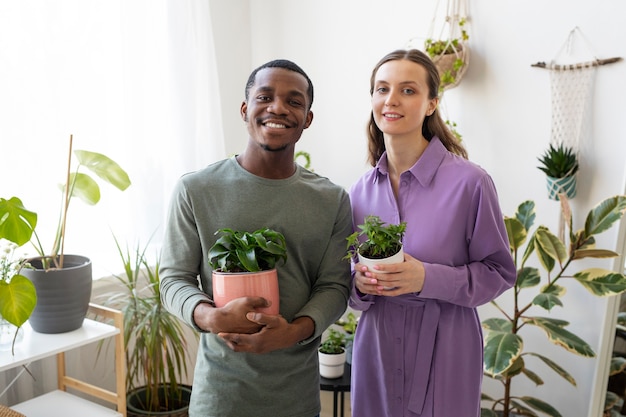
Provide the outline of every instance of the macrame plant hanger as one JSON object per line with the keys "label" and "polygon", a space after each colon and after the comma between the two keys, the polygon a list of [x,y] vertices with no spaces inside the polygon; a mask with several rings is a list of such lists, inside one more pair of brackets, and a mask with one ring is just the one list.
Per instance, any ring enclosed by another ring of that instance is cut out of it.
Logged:
{"label": "macrame plant hanger", "polygon": [[[435,6],[425,42],[420,45],[415,44],[421,38],[413,38],[408,41],[407,49],[421,49],[428,53],[438,70],[440,78],[440,89],[438,93],[440,97],[439,108],[443,118],[454,135],[461,141],[461,136],[456,129],[456,124],[448,119],[443,96],[445,91],[458,85],[468,68],[470,52],[468,44],[468,33],[467,0],[445,0],[445,10],[441,0],[437,0]],[[440,29],[437,37],[435,37],[435,27]]]}
{"label": "macrame plant hanger", "polygon": [[[539,62],[530,66],[550,70],[551,92],[551,104],[552,108],[550,144],[556,147],[562,145],[573,150],[579,162],[580,161],[582,139],[586,133],[591,114],[591,101],[593,89],[593,82],[596,71],[599,66],[621,61],[621,58],[597,59],[592,47],[579,28],[575,27],[569,34],[565,42],[553,60],[548,63]],[[560,64],[556,61],[561,59],[564,54],[571,57],[576,34],[580,38],[590,55],[589,59],[579,63],[569,64]],[[561,214],[559,233],[563,237],[565,220],[562,215],[563,210],[559,210]],[[561,189],[554,192],[561,193],[565,190]]]}
{"label": "macrame plant hanger", "polygon": [[[442,2],[437,0],[429,29],[425,47],[439,71],[441,82],[441,92],[456,87],[460,82],[468,68],[470,52],[467,43],[468,39],[467,28],[468,23],[467,10],[467,0],[445,0],[445,10],[441,10]],[[432,43],[439,43],[436,54],[428,50],[428,42]],[[435,37],[435,29],[438,24],[440,29],[437,37]]]}

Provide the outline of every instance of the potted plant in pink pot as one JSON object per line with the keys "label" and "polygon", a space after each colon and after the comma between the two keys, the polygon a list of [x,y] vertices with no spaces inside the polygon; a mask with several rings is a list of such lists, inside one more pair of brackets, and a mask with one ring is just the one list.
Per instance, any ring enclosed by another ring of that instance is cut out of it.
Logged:
{"label": "potted plant in pink pot", "polygon": [[275,315],[279,314],[279,293],[278,276],[276,267],[279,262],[285,262],[287,258],[286,241],[281,233],[271,229],[265,228],[252,232],[238,231],[228,228],[224,228],[215,232],[222,235],[209,250],[208,257],[213,270],[212,277],[213,299],[217,307],[222,307],[233,299],[248,296],[260,296],[270,301],[271,305],[266,308],[258,309],[262,312]]}

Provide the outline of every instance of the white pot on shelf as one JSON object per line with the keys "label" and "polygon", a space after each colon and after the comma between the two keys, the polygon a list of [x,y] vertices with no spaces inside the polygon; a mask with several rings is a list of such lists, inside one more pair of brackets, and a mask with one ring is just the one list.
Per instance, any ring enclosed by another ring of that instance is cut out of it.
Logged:
{"label": "white pot on shelf", "polygon": [[345,366],[346,358],[346,354],[345,349],[342,353],[336,354],[329,354],[318,351],[319,358],[320,374],[322,377],[330,379],[341,378],[339,377],[343,376]]}

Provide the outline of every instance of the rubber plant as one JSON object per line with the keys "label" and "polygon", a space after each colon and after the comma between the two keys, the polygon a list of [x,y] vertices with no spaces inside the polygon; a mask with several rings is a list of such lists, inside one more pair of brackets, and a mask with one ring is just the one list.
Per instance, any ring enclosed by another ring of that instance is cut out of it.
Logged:
{"label": "rubber plant", "polygon": [[[529,395],[517,394],[513,388],[513,380],[524,375],[537,385],[542,385],[545,381],[534,368],[537,359],[542,367],[554,372],[570,384],[577,386],[574,377],[556,361],[563,357],[551,358],[541,353],[528,350],[529,346],[524,344],[523,334],[525,329],[534,327],[543,330],[549,341],[571,353],[594,358],[595,353],[589,344],[567,329],[568,321],[537,314],[536,310],[549,312],[554,308],[563,306],[562,298],[566,291],[564,281],[577,282],[595,296],[612,296],[626,291],[626,277],[621,273],[599,268],[572,270],[574,263],[586,258],[609,258],[617,256],[616,252],[595,247],[595,236],[608,230],[621,218],[626,208],[626,196],[620,195],[607,198],[599,203],[588,212],[583,229],[574,230],[572,226],[572,215],[568,199],[561,194],[560,203],[568,241],[555,235],[546,226],[539,226],[531,234],[531,228],[536,217],[534,201],[526,201],[520,204],[514,217],[504,217],[510,247],[517,269],[517,278],[515,286],[505,294],[511,296],[509,309],[499,304],[500,298],[491,302],[502,316],[485,319],[481,324],[486,331],[484,354],[484,371],[486,376],[500,382],[503,390],[500,398],[482,394],[483,402],[492,406],[482,409],[481,417],[496,417],[496,410],[504,417],[508,417],[514,412],[523,415],[537,416],[539,412],[554,417],[562,416],[556,408],[544,400]],[[532,254],[540,267],[530,265]],[[530,299],[530,303],[522,304],[525,299]]]}

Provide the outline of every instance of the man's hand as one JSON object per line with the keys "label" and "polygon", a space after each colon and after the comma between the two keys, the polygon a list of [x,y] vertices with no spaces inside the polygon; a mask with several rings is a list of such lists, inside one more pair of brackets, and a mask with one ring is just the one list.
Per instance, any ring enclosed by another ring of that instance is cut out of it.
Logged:
{"label": "man's hand", "polygon": [[207,303],[202,303],[197,306],[194,311],[194,321],[199,328],[216,334],[226,332],[249,334],[258,332],[264,325],[248,320],[246,315],[251,312],[255,312],[257,308],[269,307],[269,302],[265,299],[261,297],[242,297],[231,301],[221,308],[214,307]]}
{"label": "man's hand", "polygon": [[314,333],[315,327],[313,320],[309,317],[300,317],[289,323],[280,315],[271,315],[255,312],[248,312],[247,319],[261,327],[259,332],[252,334],[248,334],[229,332],[221,332],[217,335],[222,338],[232,350],[237,352],[266,353],[295,345],[296,343],[309,337]]}

